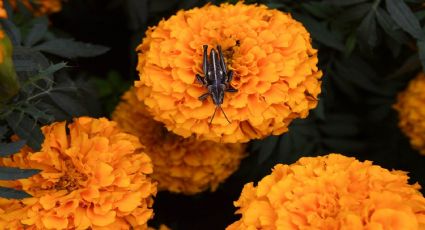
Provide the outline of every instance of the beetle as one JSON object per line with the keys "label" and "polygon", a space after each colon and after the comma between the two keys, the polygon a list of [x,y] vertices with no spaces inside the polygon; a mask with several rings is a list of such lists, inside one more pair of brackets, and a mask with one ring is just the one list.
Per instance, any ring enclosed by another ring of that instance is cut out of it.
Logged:
{"label": "beetle", "polygon": [[221,106],[223,104],[224,96],[224,92],[230,92],[234,93],[238,91],[238,90],[231,86],[230,83],[233,77],[233,70],[227,70],[226,64],[223,55],[222,50],[220,45],[217,45],[217,51],[213,47],[210,52],[209,59],[208,61],[208,45],[203,45],[203,59],[202,68],[204,77],[199,74],[196,74],[196,80],[205,87],[207,88],[208,92],[203,94],[197,98],[201,101],[207,100],[208,96],[211,96],[212,100],[216,107],[209,123],[211,124],[214,118],[216,112],[218,108],[220,108],[227,121],[230,122]]}

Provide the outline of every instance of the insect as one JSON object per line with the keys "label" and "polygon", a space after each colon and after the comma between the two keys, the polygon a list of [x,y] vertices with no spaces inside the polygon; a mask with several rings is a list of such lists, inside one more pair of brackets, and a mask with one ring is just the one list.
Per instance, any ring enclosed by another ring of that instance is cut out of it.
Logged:
{"label": "insect", "polygon": [[218,108],[220,108],[227,121],[230,122],[221,106],[223,104],[224,96],[224,92],[237,92],[238,90],[232,87],[230,83],[233,77],[233,71],[231,70],[228,71],[225,62],[222,51],[220,45],[217,45],[217,52],[213,47],[210,52],[209,59],[208,58],[207,50],[209,45],[203,45],[203,62],[202,66],[204,77],[198,74],[196,76],[197,81],[208,89],[208,92],[199,96],[199,100],[203,101],[209,97],[210,95],[216,107],[210,121],[210,125],[211,124]]}

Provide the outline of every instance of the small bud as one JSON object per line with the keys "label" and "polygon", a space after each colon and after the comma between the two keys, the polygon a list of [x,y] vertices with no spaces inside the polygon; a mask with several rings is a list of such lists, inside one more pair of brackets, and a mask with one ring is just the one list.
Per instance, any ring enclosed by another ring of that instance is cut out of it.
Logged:
{"label": "small bud", "polygon": [[0,103],[8,100],[14,96],[19,92],[19,84],[16,72],[14,67],[12,58],[13,48],[10,40],[4,32],[5,31],[0,31]]}

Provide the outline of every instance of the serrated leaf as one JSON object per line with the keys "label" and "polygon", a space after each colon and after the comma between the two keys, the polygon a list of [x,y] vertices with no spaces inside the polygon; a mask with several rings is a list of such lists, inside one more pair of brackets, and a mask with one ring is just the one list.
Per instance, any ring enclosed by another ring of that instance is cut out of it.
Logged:
{"label": "serrated leaf", "polygon": [[421,60],[422,67],[425,72],[425,41],[417,41],[418,51],[419,55],[419,59]]}
{"label": "serrated leaf", "polygon": [[66,67],[67,67],[67,63],[65,62],[58,62],[60,63],[53,64],[51,65],[47,68],[41,71],[40,70],[40,74],[49,76],[54,74],[56,72]]}
{"label": "serrated leaf", "polygon": [[62,57],[66,58],[87,57],[92,57],[100,55],[105,53],[110,49],[100,45],[96,45],[75,41],[71,39],[54,39],[45,42],[32,48],[36,50],[52,54]]}
{"label": "serrated leaf", "polygon": [[385,32],[389,35],[395,40],[399,42],[404,44],[404,43],[408,42],[408,39],[402,31],[400,27],[396,24],[389,14],[385,11],[382,8],[378,7],[376,13],[376,17],[378,21],[378,22]]}
{"label": "serrated leaf", "polygon": [[358,33],[360,38],[368,44],[372,48],[376,46],[377,42],[377,33],[375,15],[375,11],[371,10],[363,20],[358,28]]}
{"label": "serrated leaf", "polygon": [[0,197],[8,199],[22,199],[32,197],[31,195],[23,191],[10,188],[2,187],[0,187]]}
{"label": "serrated leaf", "polygon": [[19,152],[20,149],[25,146],[26,142],[25,140],[19,140],[19,141],[8,143],[0,143],[0,157],[7,157],[18,152]]}
{"label": "serrated leaf", "polygon": [[30,47],[39,42],[45,35],[47,31],[48,27],[48,20],[46,17],[42,17],[35,21],[35,22],[33,26],[30,30],[24,42],[24,44],[26,47]]}
{"label": "serrated leaf", "polygon": [[43,142],[44,138],[40,128],[34,120],[22,113],[12,112],[10,115],[6,117],[6,121],[14,132],[16,134],[23,140],[26,140],[28,145],[35,151],[38,151],[41,147],[41,143]]}
{"label": "serrated leaf", "polygon": [[388,11],[390,15],[399,26],[415,38],[419,40],[425,40],[425,35],[421,29],[420,24],[418,20],[405,2],[401,0],[386,0],[386,6]]}
{"label": "serrated leaf", "polygon": [[25,169],[9,167],[0,167],[0,180],[15,180],[28,178],[34,175],[39,173],[42,170],[36,169]]}
{"label": "serrated leaf", "polygon": [[324,23],[321,23],[317,21],[311,17],[307,15],[294,14],[294,17],[301,21],[306,28],[307,28],[311,35],[313,39],[318,41],[326,46],[342,51],[344,50],[344,46],[340,37],[338,36],[336,31],[330,31]]}

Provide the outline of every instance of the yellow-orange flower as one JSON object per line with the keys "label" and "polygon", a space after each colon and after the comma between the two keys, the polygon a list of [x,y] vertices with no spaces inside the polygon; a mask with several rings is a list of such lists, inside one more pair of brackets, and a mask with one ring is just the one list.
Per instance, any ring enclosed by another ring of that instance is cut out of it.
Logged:
{"label": "yellow-orange flower", "polygon": [[241,219],[227,227],[227,230],[260,229],[300,229],[335,230],[339,229],[362,230],[412,230],[425,229],[425,199],[419,191],[420,184],[409,185],[407,173],[395,170],[390,171],[373,164],[369,161],[360,162],[355,159],[338,154],[331,154],[326,156],[316,157],[305,157],[291,165],[278,164],[274,168],[272,173],[261,180],[256,187],[251,183],[246,184],[243,189],[239,200],[233,204],[240,209],[236,212],[242,215]]}
{"label": "yellow-orange flower", "polygon": [[413,147],[418,150],[421,154],[425,155],[425,73],[420,73],[417,77],[410,82],[406,90],[402,92],[398,95],[397,101],[394,107],[399,113],[399,126],[406,136],[410,137],[410,142]]}
{"label": "yellow-orange flower", "polygon": [[0,18],[7,18],[7,13],[5,9],[3,4],[3,0],[1,0],[0,3]]}
{"label": "yellow-orange flower", "polygon": [[[198,139],[232,143],[239,142],[246,142],[251,139],[280,134],[286,131],[289,124],[295,118],[305,118],[310,110],[317,105],[317,97],[320,92],[320,79],[323,73],[317,69],[317,51],[312,47],[310,35],[303,26],[288,14],[270,9],[263,5],[246,5],[240,2],[235,5],[225,4],[218,6],[209,4],[203,7],[179,12],[167,20],[163,20],[156,26],[149,29],[142,43],[137,49],[139,58],[137,69],[141,79],[135,83],[139,100],[143,100],[156,120],[163,122],[168,130],[185,137],[195,134]],[[202,102],[197,97],[207,92],[206,88],[195,81],[196,73],[202,74],[203,45],[209,45],[209,50],[218,45],[222,46],[228,68],[234,70],[234,78],[231,85],[239,91],[236,93],[226,93],[222,107],[231,122],[230,125],[219,109],[211,125],[208,125],[215,106],[210,98]]]}
{"label": "yellow-orange flower", "polygon": [[146,146],[146,152],[151,157],[154,167],[153,179],[158,180],[158,190],[166,190],[177,193],[192,194],[198,193],[208,189],[214,191],[218,186],[222,182],[237,169],[241,160],[245,155],[244,149],[245,144],[226,144],[207,141],[198,141],[193,137],[186,139],[167,131],[161,123],[155,121],[147,111],[145,106],[138,100],[133,89],[123,95],[123,100],[117,107],[112,117],[122,129],[130,133],[139,137],[142,144]]}
{"label": "yellow-orange flower", "polygon": [[12,7],[16,9],[17,5],[17,2],[19,1],[27,8],[39,16],[42,15],[50,14],[58,12],[62,9],[62,0],[14,0],[10,0]]}
{"label": "yellow-orange flower", "polygon": [[8,226],[14,226],[27,229],[127,229],[131,227],[135,229],[147,229],[147,221],[154,215],[151,208],[153,201],[152,196],[156,194],[156,185],[148,176],[153,170],[151,160],[142,150],[142,146],[136,137],[125,133],[116,127],[116,123],[103,118],[97,119],[84,117],[75,119],[67,128],[65,122],[56,123],[42,128],[45,139],[39,152],[32,152],[30,148],[24,148],[18,153],[8,158],[0,158],[0,166],[41,169],[40,173],[29,178],[15,181],[0,181],[0,185],[24,190],[33,196],[19,201],[0,199],[0,229],[4,229]]}

